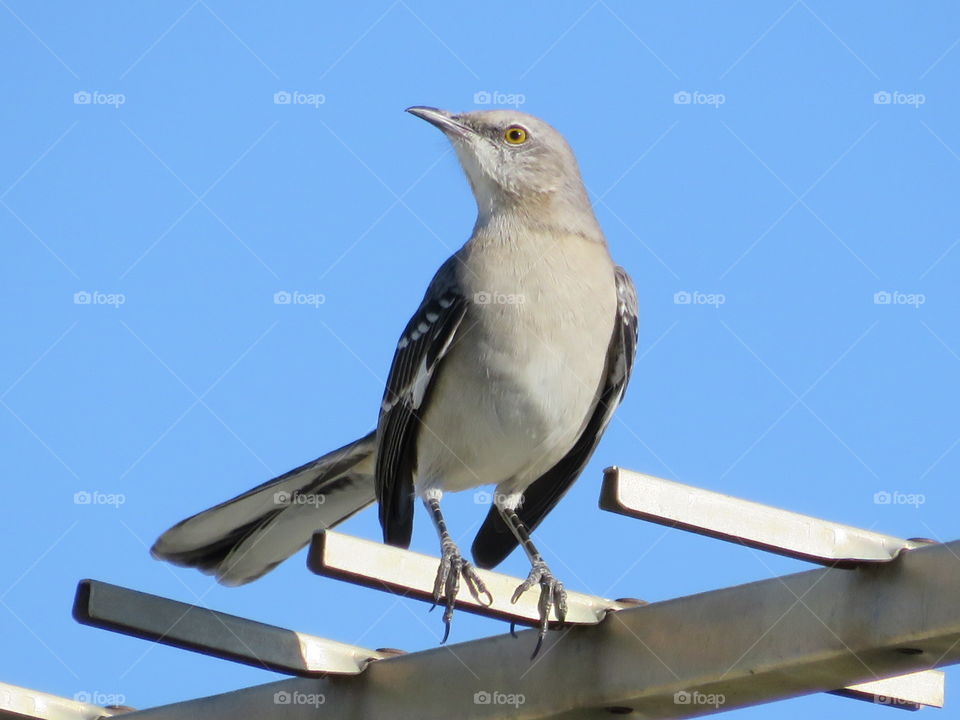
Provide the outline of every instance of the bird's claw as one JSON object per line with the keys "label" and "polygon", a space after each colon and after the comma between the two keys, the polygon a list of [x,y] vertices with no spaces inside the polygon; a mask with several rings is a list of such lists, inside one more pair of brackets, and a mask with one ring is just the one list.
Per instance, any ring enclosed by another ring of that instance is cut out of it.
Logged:
{"label": "bird's claw", "polygon": [[531,658],[536,657],[540,650],[548,628],[551,611],[555,611],[558,622],[565,621],[567,610],[566,592],[563,585],[542,560],[534,562],[528,577],[515,591],[511,599],[511,603],[516,603],[522,595],[536,584],[540,584],[540,597],[538,603],[540,620],[537,644]]}
{"label": "bird's claw", "polygon": [[451,541],[442,541],[441,546],[441,559],[433,590],[433,607],[437,606],[443,598],[445,607],[443,618],[445,629],[441,644],[445,643],[449,636],[455,603],[459,590],[462,576],[472,597],[481,605],[488,606],[492,604],[493,598],[474,566],[463,558],[457,546]]}
{"label": "bird's claw", "polygon": [[490,607],[493,603],[493,597],[473,565],[467,561],[463,561],[461,572],[469,590],[473,598],[484,607]]}

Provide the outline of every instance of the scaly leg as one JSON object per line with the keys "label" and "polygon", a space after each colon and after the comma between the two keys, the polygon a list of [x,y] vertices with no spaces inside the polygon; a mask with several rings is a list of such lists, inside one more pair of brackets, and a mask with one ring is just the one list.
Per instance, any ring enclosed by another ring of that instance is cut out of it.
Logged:
{"label": "scaly leg", "polygon": [[439,498],[432,497],[423,500],[430,512],[440,538],[441,548],[441,559],[436,578],[433,593],[434,607],[440,603],[441,598],[445,598],[445,608],[443,619],[445,630],[441,644],[445,643],[449,635],[455,602],[459,589],[462,575],[472,596],[482,605],[491,605],[492,597],[473,565],[463,558],[458,547],[450,535],[440,509]]}
{"label": "scaly leg", "polygon": [[554,576],[530,538],[529,532],[517,514],[515,509],[500,506],[499,509],[503,518],[527,554],[532,566],[528,577],[516,590],[511,599],[511,603],[516,603],[522,594],[538,583],[540,587],[540,597],[538,605],[540,616],[538,640],[531,659],[535,658],[540,650],[547,631],[551,611],[555,609],[557,618],[561,623],[565,620],[567,609],[566,592],[562,583]]}

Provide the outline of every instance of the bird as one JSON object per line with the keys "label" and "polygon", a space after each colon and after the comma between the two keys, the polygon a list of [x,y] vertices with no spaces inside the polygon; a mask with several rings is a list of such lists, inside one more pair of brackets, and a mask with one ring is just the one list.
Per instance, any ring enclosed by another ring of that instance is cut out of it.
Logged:
{"label": "bird", "polygon": [[[537,655],[554,614],[561,626],[567,614],[567,590],[546,563],[530,536],[585,468],[623,398],[633,368],[638,338],[638,293],[628,273],[614,262],[587,193],[574,153],[561,133],[539,118],[510,108],[458,113],[416,105],[406,111],[438,128],[453,146],[476,201],[477,217],[469,240],[438,269],[397,343],[375,429],[361,438],[171,527],[151,547],[156,558],[202,570],[226,585],[241,585],[260,577],[307,544],[315,531],[335,526],[376,501],[384,543],[409,548],[417,498],[425,506],[440,540],[440,560],[433,590],[434,606],[443,603],[444,643],[447,639],[461,580],[477,601],[487,605],[493,600],[477,569],[494,568],[519,546],[527,555],[531,569],[510,600],[539,587]],[[444,494],[495,485],[490,507],[471,547],[473,563],[465,557],[449,531],[441,509]],[[323,503],[297,500],[322,496]]]}

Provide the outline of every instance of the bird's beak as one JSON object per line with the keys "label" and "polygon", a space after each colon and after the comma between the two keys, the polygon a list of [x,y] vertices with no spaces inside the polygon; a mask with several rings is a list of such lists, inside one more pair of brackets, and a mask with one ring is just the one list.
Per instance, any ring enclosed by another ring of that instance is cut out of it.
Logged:
{"label": "bird's beak", "polygon": [[456,120],[453,114],[447,111],[431,107],[421,106],[414,106],[406,109],[406,111],[434,125],[446,134],[464,137],[474,132],[471,129]]}

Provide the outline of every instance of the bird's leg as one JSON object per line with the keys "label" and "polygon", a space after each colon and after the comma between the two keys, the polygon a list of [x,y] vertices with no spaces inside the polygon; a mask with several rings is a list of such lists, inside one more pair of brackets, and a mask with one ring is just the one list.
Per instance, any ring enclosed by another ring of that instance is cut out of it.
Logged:
{"label": "bird's leg", "polygon": [[472,564],[463,558],[458,547],[448,532],[440,507],[438,497],[428,497],[423,501],[430,512],[440,538],[441,548],[441,559],[433,590],[434,607],[440,602],[441,598],[445,598],[445,609],[443,619],[445,630],[441,644],[445,643],[449,635],[455,602],[459,589],[461,576],[463,577],[472,596],[483,605],[491,605],[492,596]]}
{"label": "bird's leg", "polygon": [[536,584],[540,585],[540,597],[539,602],[540,624],[537,644],[531,658],[536,657],[540,650],[547,631],[551,611],[555,609],[557,618],[561,623],[565,620],[567,609],[566,592],[562,583],[554,576],[530,538],[529,532],[513,508],[500,507],[500,513],[528,556],[532,567],[527,578],[515,591],[511,599],[511,603],[516,603],[522,595]]}

